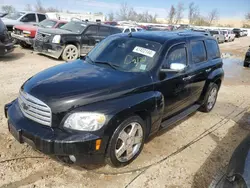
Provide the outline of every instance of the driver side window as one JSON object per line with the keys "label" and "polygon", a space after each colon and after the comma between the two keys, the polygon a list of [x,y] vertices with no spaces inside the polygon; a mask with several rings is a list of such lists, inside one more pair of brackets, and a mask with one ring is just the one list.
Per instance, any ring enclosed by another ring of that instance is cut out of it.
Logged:
{"label": "driver side window", "polygon": [[187,65],[187,50],[185,46],[185,44],[181,44],[177,45],[171,48],[165,60],[164,61],[162,68],[165,69],[169,69],[171,64],[173,63],[184,64],[182,65]]}
{"label": "driver side window", "polygon": [[24,16],[21,21],[26,22],[36,22],[36,15],[34,14],[28,14]]}

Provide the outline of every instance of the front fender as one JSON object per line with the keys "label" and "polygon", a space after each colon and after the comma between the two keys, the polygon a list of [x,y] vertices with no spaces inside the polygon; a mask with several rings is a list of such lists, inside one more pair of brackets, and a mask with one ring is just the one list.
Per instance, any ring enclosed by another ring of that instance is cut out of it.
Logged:
{"label": "front fender", "polygon": [[247,136],[240,144],[235,150],[230,160],[227,171],[227,176],[230,177],[234,176],[235,175],[240,175],[244,180],[248,188],[249,187],[250,187],[250,146],[250,136]]}

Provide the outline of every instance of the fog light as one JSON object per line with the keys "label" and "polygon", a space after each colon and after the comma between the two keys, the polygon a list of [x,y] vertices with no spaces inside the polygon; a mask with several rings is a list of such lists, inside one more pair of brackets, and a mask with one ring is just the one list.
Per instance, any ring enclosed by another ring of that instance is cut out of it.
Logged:
{"label": "fog light", "polygon": [[97,139],[99,140],[96,140],[96,150],[99,150],[101,145],[101,139]]}
{"label": "fog light", "polygon": [[76,159],[74,155],[69,155],[69,159],[73,162],[75,163],[76,161]]}

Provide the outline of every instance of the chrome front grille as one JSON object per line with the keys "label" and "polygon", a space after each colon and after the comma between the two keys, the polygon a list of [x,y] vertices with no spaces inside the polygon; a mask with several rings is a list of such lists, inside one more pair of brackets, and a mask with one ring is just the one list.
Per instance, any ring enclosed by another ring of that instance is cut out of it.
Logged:
{"label": "chrome front grille", "polygon": [[43,102],[27,93],[20,91],[18,99],[19,106],[24,116],[34,121],[47,126],[51,126],[51,117],[52,117],[51,113],[51,109]]}
{"label": "chrome front grille", "polygon": [[48,42],[49,42],[50,38],[51,35],[46,33],[37,32],[35,39],[39,41]]}

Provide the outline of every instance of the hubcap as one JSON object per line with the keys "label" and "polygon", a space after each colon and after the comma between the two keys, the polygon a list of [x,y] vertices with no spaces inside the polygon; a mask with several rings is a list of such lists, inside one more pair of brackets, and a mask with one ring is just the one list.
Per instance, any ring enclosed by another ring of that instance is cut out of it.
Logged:
{"label": "hubcap", "polygon": [[67,59],[69,60],[73,60],[77,58],[77,50],[74,48],[69,48],[68,50],[67,48],[66,55]]}
{"label": "hubcap", "polygon": [[117,160],[119,160],[121,162],[126,162],[133,158],[139,151],[141,147],[142,143],[143,136],[143,132],[142,128],[140,124],[136,122],[135,122],[128,124],[120,133],[116,142],[115,153]]}
{"label": "hubcap", "polygon": [[210,93],[208,99],[208,101],[207,106],[209,110],[212,109],[216,101],[217,93],[217,89],[215,88],[213,88]]}

